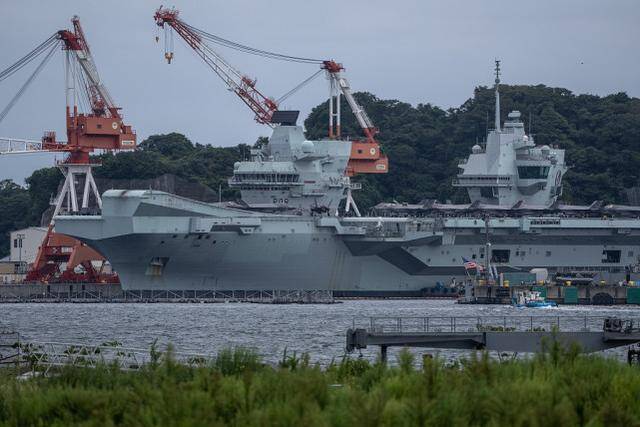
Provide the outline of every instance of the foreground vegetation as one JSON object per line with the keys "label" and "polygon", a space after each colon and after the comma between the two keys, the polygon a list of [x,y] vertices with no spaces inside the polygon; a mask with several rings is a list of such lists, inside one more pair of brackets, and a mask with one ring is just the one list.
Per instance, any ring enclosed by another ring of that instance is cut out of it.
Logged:
{"label": "foreground vegetation", "polygon": [[178,364],[168,353],[139,371],[122,372],[110,365],[96,368],[68,367],[52,375],[24,380],[17,379],[7,368],[0,375],[0,425],[175,425],[192,426],[215,425],[345,426],[410,425],[465,426],[469,425],[540,426],[608,425],[629,426],[640,424],[640,369],[612,360],[556,350],[528,360],[500,362],[481,354],[452,365],[427,357],[418,364],[407,351],[400,354],[397,366],[390,367],[361,360],[346,359],[322,369],[309,363],[309,358],[285,357],[277,368],[262,364],[257,356],[245,350],[224,351],[212,362],[196,367]]}

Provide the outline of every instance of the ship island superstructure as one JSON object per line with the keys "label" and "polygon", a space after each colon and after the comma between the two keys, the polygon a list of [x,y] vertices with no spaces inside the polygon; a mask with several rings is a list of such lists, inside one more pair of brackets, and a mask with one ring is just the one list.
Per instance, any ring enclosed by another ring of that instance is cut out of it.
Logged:
{"label": "ship island superstructure", "polygon": [[252,161],[238,162],[228,184],[240,190],[242,201],[208,204],[153,190],[110,190],[104,193],[101,215],[59,215],[56,219],[57,231],[79,238],[105,255],[119,274],[124,289],[239,290],[281,289],[331,290],[340,295],[401,295],[466,279],[464,260],[472,260],[499,273],[545,268],[552,274],[607,281],[636,280],[640,261],[640,207],[608,205],[595,201],[588,207],[562,204],[562,180],[567,169],[563,150],[553,146],[537,146],[531,136],[526,134],[518,112],[511,112],[501,127],[499,112],[499,68],[496,74],[496,126],[488,135],[485,147],[475,145],[452,184],[467,189],[470,201],[466,204],[444,204],[430,199],[417,204],[382,203],[374,207],[369,216],[345,216],[339,206],[348,202],[354,185],[345,174],[352,147],[350,141],[332,140],[308,141],[292,116],[278,119],[268,145],[254,151]]}
{"label": "ship island superstructure", "polygon": [[472,152],[467,159],[459,164],[461,172],[453,182],[453,186],[466,188],[471,201],[489,205],[513,206],[519,203],[540,206],[548,206],[555,202],[562,193],[562,179],[567,169],[564,158],[564,150],[546,145],[537,147],[532,136],[525,134],[524,123],[520,120],[521,114],[518,110],[510,112],[507,120],[501,128],[500,119],[500,97],[499,93],[500,75],[499,61],[496,61],[495,100],[495,128],[488,133],[485,148],[477,144],[472,147]]}

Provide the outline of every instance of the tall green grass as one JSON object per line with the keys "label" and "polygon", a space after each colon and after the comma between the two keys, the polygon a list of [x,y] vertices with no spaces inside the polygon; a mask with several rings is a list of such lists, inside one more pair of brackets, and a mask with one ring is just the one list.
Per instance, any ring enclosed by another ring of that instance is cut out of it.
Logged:
{"label": "tall green grass", "polygon": [[263,364],[253,352],[242,349],[221,351],[215,361],[202,366],[188,366],[175,362],[170,352],[159,354],[155,362],[137,371],[124,372],[109,364],[95,368],[65,367],[48,376],[22,380],[9,370],[0,371],[0,425],[23,426],[57,425],[107,426],[116,425],[139,426],[211,426],[224,425],[247,426],[468,426],[472,425],[493,426],[629,426],[640,425],[640,368],[596,356],[587,356],[553,347],[548,352],[525,360],[495,361],[485,353],[473,354],[467,359],[452,364],[428,357],[418,360],[409,352],[400,353],[397,365],[392,367],[359,359],[346,358],[323,368],[313,365],[305,355],[285,354],[280,364],[274,367]]}

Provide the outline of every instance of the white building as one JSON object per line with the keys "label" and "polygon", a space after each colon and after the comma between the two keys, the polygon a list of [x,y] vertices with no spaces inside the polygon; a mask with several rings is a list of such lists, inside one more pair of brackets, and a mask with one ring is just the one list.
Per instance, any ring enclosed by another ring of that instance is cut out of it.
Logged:
{"label": "white building", "polygon": [[34,262],[37,256],[38,250],[42,243],[47,232],[47,228],[41,227],[31,227],[14,231],[10,233],[10,252],[9,261],[16,262],[25,262],[26,264],[30,264]]}

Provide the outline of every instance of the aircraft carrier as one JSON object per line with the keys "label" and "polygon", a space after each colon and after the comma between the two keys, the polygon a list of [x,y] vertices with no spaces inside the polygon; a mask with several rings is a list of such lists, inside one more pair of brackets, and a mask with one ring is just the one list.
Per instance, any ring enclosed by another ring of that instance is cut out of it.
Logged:
{"label": "aircraft carrier", "polygon": [[273,118],[275,128],[267,146],[254,150],[252,160],[236,163],[228,185],[241,190],[242,202],[208,204],[152,190],[110,190],[103,194],[101,215],[57,215],[55,231],[77,237],[102,253],[118,272],[124,290],[251,290],[272,289],[333,290],[339,295],[402,295],[466,279],[465,261],[487,266],[495,273],[546,269],[551,276],[568,276],[577,280],[614,282],[637,279],[640,260],[640,207],[611,205],[595,202],[586,207],[562,204],[562,180],[567,169],[564,150],[552,145],[537,146],[532,135],[527,135],[518,111],[510,112],[506,123],[500,123],[499,77],[496,73],[496,127],[488,133],[485,145],[474,145],[467,160],[460,163],[460,173],[451,184],[466,189],[471,203],[461,205],[443,204],[430,200],[418,204],[380,203],[365,217],[341,213],[340,204],[352,205],[351,191],[358,188],[345,173],[351,151],[351,142],[336,140],[307,141],[294,113],[278,112]]}

